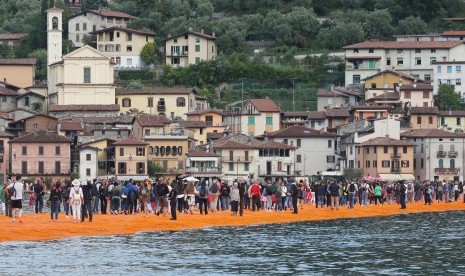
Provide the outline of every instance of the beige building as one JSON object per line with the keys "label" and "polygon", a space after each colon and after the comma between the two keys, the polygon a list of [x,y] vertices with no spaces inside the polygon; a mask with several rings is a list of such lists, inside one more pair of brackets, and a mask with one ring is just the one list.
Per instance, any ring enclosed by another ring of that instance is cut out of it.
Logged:
{"label": "beige building", "polygon": [[166,64],[176,67],[186,67],[193,64],[197,64],[202,61],[215,59],[217,55],[217,51],[215,42],[216,38],[214,32],[211,36],[206,34],[202,29],[201,33],[192,31],[190,27],[187,32],[173,36],[169,36],[165,41],[165,48]]}
{"label": "beige building", "polygon": [[109,57],[101,53],[95,49],[86,45],[64,56],[61,61],[55,63],[50,65],[49,86],[49,97],[50,105],[109,105],[114,104],[115,100],[114,71],[114,65]]}
{"label": "beige building", "polygon": [[143,48],[148,43],[153,43],[155,37],[153,33],[139,30],[121,27],[111,27],[92,32],[91,34],[95,34],[97,37],[97,49],[102,52],[111,57],[113,63],[115,63],[115,69],[122,69],[127,68],[131,69],[144,67],[145,65],[140,56]]}
{"label": "beige building", "polygon": [[10,134],[5,132],[0,132],[0,183],[4,183],[4,182],[10,171],[9,165],[10,159],[10,150],[9,143],[8,145],[9,140],[13,138],[13,135]]}
{"label": "beige building", "polygon": [[364,173],[364,176],[380,177],[385,180],[415,180],[413,166],[414,152],[414,143],[403,140],[398,140],[386,137],[380,137],[371,139],[361,144],[357,145],[357,168],[362,169]]}
{"label": "beige building", "polygon": [[225,125],[222,118],[223,110],[219,109],[207,109],[203,110],[195,111],[187,113],[187,117],[188,121],[198,122],[205,125],[204,130],[205,135],[198,139],[198,143],[201,144],[207,143],[209,142],[207,138],[208,133],[218,133],[222,134],[225,129]]}
{"label": "beige building", "polygon": [[127,180],[131,178],[135,180],[143,180],[148,178],[147,171],[147,157],[146,153],[147,147],[147,143],[136,139],[127,138],[114,143],[113,144],[115,151],[115,156],[116,170],[115,174],[118,180]]}
{"label": "beige building", "polygon": [[438,107],[433,106],[431,107],[413,107],[407,112],[410,116],[410,127],[414,129],[438,129],[438,119],[439,111]]}
{"label": "beige building", "polygon": [[184,87],[148,87],[141,89],[132,89],[116,88],[116,102],[121,107],[120,112],[123,114],[131,110],[136,109],[140,112],[151,115],[164,115],[171,120],[178,119],[187,119],[186,113],[190,112],[203,110],[209,108],[206,99],[197,95],[196,91],[192,88]]}
{"label": "beige building", "polygon": [[36,62],[37,62],[35,58],[28,58],[26,59],[0,59],[0,80],[16,86],[22,88],[28,87],[33,85],[35,78]]}
{"label": "beige building", "polygon": [[280,127],[280,106],[276,104],[273,100],[266,98],[264,99],[251,99],[246,102],[242,108],[231,108],[224,113],[224,122],[227,127],[229,127],[232,132],[236,133],[240,133],[251,136],[255,136],[262,135],[266,132],[278,131]]}
{"label": "beige building", "polygon": [[363,79],[365,91],[365,100],[367,100],[385,93],[396,92],[398,87],[404,85],[409,85],[415,82],[422,82],[422,81],[408,74],[399,71],[389,70],[385,70],[375,74]]}
{"label": "beige building", "polygon": [[135,18],[128,14],[117,11],[113,11],[106,8],[101,8],[98,10],[91,10],[84,12],[79,13],[69,18],[68,25],[68,34],[69,40],[71,40],[76,47],[80,47],[84,46],[83,39],[86,36],[91,36],[91,32],[94,32],[101,29],[113,27],[117,26],[120,27],[126,27],[130,19]]}
{"label": "beige building", "polygon": [[97,175],[102,176],[116,173],[115,172],[115,154],[114,149],[112,145],[115,141],[110,139],[104,138],[99,139],[95,139],[89,142],[80,144],[81,147],[90,147],[98,149],[97,154]]}

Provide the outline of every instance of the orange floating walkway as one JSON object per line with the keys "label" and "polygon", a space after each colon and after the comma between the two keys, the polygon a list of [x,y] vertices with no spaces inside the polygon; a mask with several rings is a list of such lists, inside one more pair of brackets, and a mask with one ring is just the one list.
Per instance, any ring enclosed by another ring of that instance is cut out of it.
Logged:
{"label": "orange floating walkway", "polygon": [[436,203],[427,206],[422,203],[407,204],[407,209],[400,209],[398,204],[361,207],[357,205],[353,211],[344,207],[333,211],[327,208],[322,209],[307,205],[296,215],[289,211],[281,212],[252,212],[244,209],[244,216],[231,216],[229,212],[222,211],[201,215],[197,211],[194,215],[178,214],[178,221],[169,221],[169,214],[165,217],[151,214],[145,219],[141,213],[134,215],[104,215],[98,214],[94,216],[93,222],[73,223],[71,219],[66,219],[62,212],[59,216],[59,221],[50,221],[50,214],[40,214],[36,215],[28,214],[23,215],[23,223],[16,222],[12,223],[10,218],[0,214],[0,223],[2,231],[0,231],[0,242],[13,241],[37,241],[61,239],[72,237],[89,236],[123,235],[154,231],[177,231],[189,229],[199,229],[207,227],[230,226],[243,226],[261,224],[286,223],[295,222],[358,218],[388,216],[406,213],[440,212],[451,211],[465,211],[465,203],[460,202],[446,203]]}

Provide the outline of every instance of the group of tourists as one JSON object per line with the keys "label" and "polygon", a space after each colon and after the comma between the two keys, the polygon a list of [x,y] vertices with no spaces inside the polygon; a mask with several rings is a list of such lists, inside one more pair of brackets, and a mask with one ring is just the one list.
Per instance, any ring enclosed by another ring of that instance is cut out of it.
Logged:
{"label": "group of tourists", "polygon": [[[57,181],[46,191],[44,180],[39,178],[30,186],[29,209],[31,213],[43,213],[45,194],[49,195],[46,205],[50,207],[50,217],[52,221],[57,221],[62,209],[66,218],[79,223],[87,219],[91,222],[95,214],[132,215],[142,212],[145,218],[150,214],[165,216],[170,213],[172,220],[177,220],[177,213],[193,214],[198,211],[201,215],[219,211],[230,211],[232,215],[243,215],[243,210],[275,212],[291,211],[296,214],[306,204],[321,208],[326,207],[337,210],[341,207],[352,209],[357,205],[362,206],[397,203],[404,209],[407,203],[422,201],[426,204],[431,204],[435,201],[440,202],[458,201],[464,190],[463,182],[429,181],[366,182],[362,181],[336,181],[308,182],[304,180],[296,181],[292,178],[287,181],[279,177],[274,179],[268,178],[263,181],[248,181],[241,179],[231,185],[218,178],[197,180],[197,179],[173,180],[161,178],[156,181],[147,180],[141,181],[128,180],[123,182],[104,179],[82,182],[76,179],[72,181]],[[22,208],[24,185],[19,174],[4,186],[0,186],[2,209],[6,215],[11,217],[14,223],[17,217],[22,223]]]}

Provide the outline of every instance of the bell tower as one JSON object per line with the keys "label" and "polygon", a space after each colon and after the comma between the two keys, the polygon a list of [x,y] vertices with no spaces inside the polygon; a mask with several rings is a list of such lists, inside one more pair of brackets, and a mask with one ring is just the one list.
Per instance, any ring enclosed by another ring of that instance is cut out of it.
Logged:
{"label": "bell tower", "polygon": [[47,104],[47,110],[48,108],[48,93],[53,90],[51,86],[54,85],[51,80],[50,69],[50,65],[54,63],[62,60],[62,14],[63,10],[55,7],[47,10],[47,73],[47,81],[48,89],[46,98]]}

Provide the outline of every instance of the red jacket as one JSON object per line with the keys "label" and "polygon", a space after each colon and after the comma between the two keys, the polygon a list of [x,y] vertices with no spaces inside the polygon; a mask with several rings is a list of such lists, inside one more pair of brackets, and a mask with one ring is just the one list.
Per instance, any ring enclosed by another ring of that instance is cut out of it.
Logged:
{"label": "red jacket", "polygon": [[250,192],[252,196],[260,196],[260,185],[259,185],[256,183],[254,183],[251,187]]}

